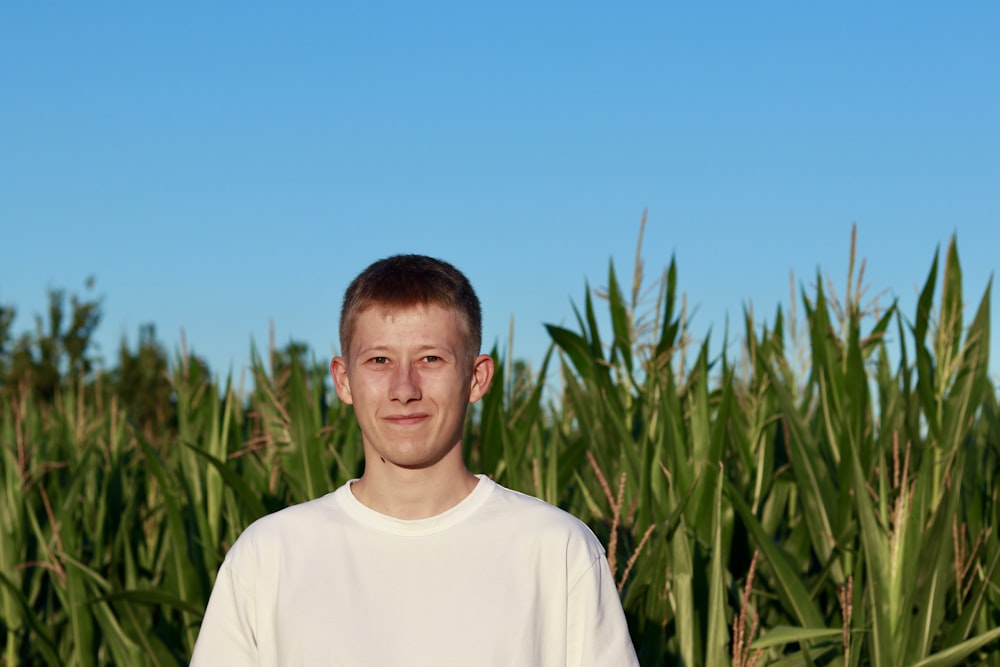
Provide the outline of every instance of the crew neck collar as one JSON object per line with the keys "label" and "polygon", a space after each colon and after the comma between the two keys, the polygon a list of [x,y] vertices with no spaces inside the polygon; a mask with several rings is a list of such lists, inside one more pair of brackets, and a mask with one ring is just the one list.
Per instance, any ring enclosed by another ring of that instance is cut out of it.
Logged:
{"label": "crew neck collar", "polygon": [[338,504],[354,519],[365,525],[387,533],[406,536],[419,536],[433,534],[447,529],[462,521],[477,510],[495,489],[496,484],[484,474],[477,474],[478,483],[470,493],[456,505],[441,513],[427,518],[409,520],[396,518],[376,511],[360,502],[349,488],[356,480],[352,480],[338,489],[335,495]]}

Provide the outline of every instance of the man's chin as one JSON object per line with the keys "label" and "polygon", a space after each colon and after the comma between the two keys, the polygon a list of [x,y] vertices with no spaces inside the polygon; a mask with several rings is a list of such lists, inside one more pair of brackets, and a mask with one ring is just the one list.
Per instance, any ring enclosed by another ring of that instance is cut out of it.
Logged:
{"label": "man's chin", "polygon": [[381,458],[399,468],[407,470],[423,470],[431,468],[437,465],[447,457],[453,450],[448,450],[437,452],[420,451],[417,447],[406,451],[395,451],[388,457],[384,455]]}

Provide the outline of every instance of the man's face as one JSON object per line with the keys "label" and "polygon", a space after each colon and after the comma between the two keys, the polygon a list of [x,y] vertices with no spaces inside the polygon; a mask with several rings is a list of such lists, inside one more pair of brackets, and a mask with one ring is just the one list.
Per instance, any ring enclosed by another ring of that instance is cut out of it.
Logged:
{"label": "man's face", "polygon": [[435,305],[386,310],[378,306],[368,308],[357,317],[346,358],[336,357],[330,365],[337,393],[342,401],[353,405],[362,432],[366,456],[380,456],[386,463],[407,468],[423,468],[432,466],[448,456],[461,456],[461,442],[467,406],[482,397],[489,385],[493,371],[492,357],[481,354],[470,363],[461,324],[454,311]]}

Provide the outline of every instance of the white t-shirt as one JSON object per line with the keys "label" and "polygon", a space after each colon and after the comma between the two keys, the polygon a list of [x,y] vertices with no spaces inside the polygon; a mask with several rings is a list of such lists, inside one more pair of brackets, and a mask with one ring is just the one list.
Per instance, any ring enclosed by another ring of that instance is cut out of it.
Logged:
{"label": "white t-shirt", "polygon": [[348,484],[321,498],[289,508],[258,520],[233,545],[220,568],[191,662],[197,667],[325,665],[407,666],[486,665],[520,666],[595,665],[619,667],[638,664],[614,582],[600,542],[581,521],[543,501],[506,489],[481,475],[476,488],[461,503],[440,515],[420,520],[402,520],[380,514],[357,501]]}

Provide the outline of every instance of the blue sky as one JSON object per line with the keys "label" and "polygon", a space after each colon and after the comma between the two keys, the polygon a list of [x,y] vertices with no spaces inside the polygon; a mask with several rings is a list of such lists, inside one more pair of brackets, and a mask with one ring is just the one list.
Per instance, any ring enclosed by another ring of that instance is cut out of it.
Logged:
{"label": "blue sky", "polygon": [[273,320],[278,343],[303,340],[322,358],[335,353],[339,298],[350,279],[371,261],[401,251],[447,258],[470,275],[485,305],[485,341],[506,347],[511,317],[515,326],[514,355],[538,360],[548,344],[544,322],[573,326],[572,303],[582,304],[585,282],[604,287],[611,259],[624,277],[631,274],[641,213],[650,212],[641,255],[652,279],[675,257],[696,333],[720,339],[728,317],[737,331],[744,306],[770,321],[778,304],[789,304],[789,275],[807,289],[821,270],[842,293],[853,224],[871,295],[898,299],[908,316],[936,251],[957,234],[969,308],[975,308],[999,262],[1000,226],[1000,7],[994,3],[818,3],[516,2],[499,3],[124,3],[3,3],[0,7],[0,301],[18,307],[15,330],[25,330],[44,308],[48,287],[80,292],[92,275],[105,312],[97,340],[111,361],[122,336],[134,344],[141,324],[155,322],[158,338],[174,350],[183,331],[190,347],[220,373],[246,365],[252,340],[264,346]]}

